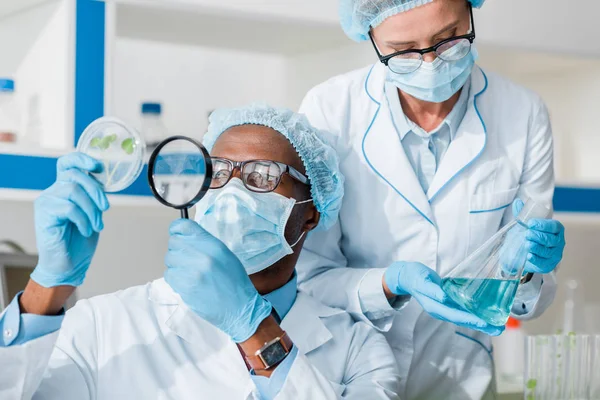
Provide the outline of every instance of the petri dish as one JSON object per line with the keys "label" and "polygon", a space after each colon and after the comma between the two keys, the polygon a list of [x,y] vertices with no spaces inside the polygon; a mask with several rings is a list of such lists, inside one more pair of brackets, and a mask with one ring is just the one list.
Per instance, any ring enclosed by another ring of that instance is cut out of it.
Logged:
{"label": "petri dish", "polygon": [[84,153],[102,162],[104,168],[102,172],[92,174],[104,187],[105,192],[119,192],[130,186],[139,176],[143,168],[145,152],[145,143],[137,131],[115,117],[101,117],[90,124],[84,131],[77,144],[77,151]]}

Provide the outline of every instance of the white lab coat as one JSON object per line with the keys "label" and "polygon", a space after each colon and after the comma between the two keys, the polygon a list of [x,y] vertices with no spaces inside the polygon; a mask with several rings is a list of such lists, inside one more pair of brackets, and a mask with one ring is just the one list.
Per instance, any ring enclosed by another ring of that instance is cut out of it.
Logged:
{"label": "white lab coat", "polygon": [[[489,395],[493,385],[493,366],[491,341],[489,336],[432,319],[413,299],[397,312],[385,299],[381,285],[384,269],[395,261],[417,261],[425,264],[443,276],[491,236],[512,217],[510,203],[527,193],[550,205],[554,188],[552,135],[547,109],[537,95],[502,78],[474,67],[468,110],[426,194],[407,158],[392,120],[384,91],[385,65],[376,65],[333,78],[311,90],[307,95],[300,109],[316,127],[330,132],[332,143],[339,154],[342,173],[346,176],[345,196],[338,224],[327,232],[312,232],[307,240],[298,265],[300,287],[328,305],[346,309],[356,318],[369,321],[385,332],[397,359],[402,377],[401,397],[409,399],[479,399]],[[521,319],[533,318],[543,312],[552,301],[555,291],[555,276],[551,274],[544,276],[537,305]],[[537,277],[533,283],[539,288],[542,277]]]}
{"label": "white lab coat", "polygon": [[[0,349],[0,398],[4,400],[23,399],[97,400],[138,399],[258,399],[258,393],[238,349],[228,336],[189,310],[164,280],[160,279],[149,284],[79,302],[66,316],[60,331],[24,344]],[[364,323],[355,324],[346,312],[324,306],[307,295],[299,293],[296,301],[282,322],[282,328],[287,331],[299,351],[277,399],[326,399],[343,398],[354,399],[397,398],[398,374],[394,358],[384,337]]]}

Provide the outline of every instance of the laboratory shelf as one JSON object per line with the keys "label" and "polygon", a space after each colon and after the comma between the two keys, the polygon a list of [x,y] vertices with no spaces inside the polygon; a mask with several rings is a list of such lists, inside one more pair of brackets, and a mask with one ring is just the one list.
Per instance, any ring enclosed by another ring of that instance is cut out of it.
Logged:
{"label": "laboratory shelf", "polygon": [[0,144],[0,157],[3,155],[37,156],[54,158],[59,157],[66,154],[73,149],[59,149],[45,148],[40,146],[21,144],[17,143],[15,144]]}
{"label": "laboratory shelf", "polygon": [[[153,197],[148,196],[120,195],[109,194],[108,197],[111,207],[160,207],[164,208],[165,206],[161,204]],[[7,189],[0,189],[0,202],[5,201],[32,202],[41,194],[41,190],[29,190]]]}
{"label": "laboratory shelf", "polygon": [[[13,154],[0,154],[0,199],[19,200],[29,201],[33,198],[37,197],[40,191],[52,185],[56,178],[56,167],[57,157],[23,155]],[[145,166],[137,180],[127,189],[112,196],[118,197],[122,195],[136,197],[145,202],[145,197],[150,198],[152,194],[147,181],[147,166]]]}

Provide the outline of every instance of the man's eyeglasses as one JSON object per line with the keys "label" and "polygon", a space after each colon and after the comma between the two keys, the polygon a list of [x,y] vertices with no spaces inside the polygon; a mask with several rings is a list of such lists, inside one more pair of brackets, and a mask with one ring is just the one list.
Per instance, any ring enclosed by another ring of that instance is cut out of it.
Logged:
{"label": "man's eyeglasses", "polygon": [[411,73],[419,69],[423,62],[423,55],[431,52],[435,53],[437,57],[444,61],[453,62],[460,60],[469,54],[471,50],[471,46],[476,36],[472,6],[469,6],[470,17],[471,21],[471,33],[453,37],[444,40],[431,47],[424,49],[412,49],[400,51],[384,56],[381,55],[376,45],[371,32],[368,33],[380,61],[388,67],[393,72],[399,74],[406,74]]}
{"label": "man's eyeglasses", "polygon": [[275,190],[278,186],[281,180],[281,176],[286,173],[299,182],[308,185],[309,181],[307,177],[292,167],[279,162],[268,160],[251,160],[240,162],[218,157],[211,157],[213,173],[210,189],[218,189],[224,187],[229,181],[233,175],[233,172],[236,168],[240,170],[242,182],[247,189],[254,192],[265,193]]}

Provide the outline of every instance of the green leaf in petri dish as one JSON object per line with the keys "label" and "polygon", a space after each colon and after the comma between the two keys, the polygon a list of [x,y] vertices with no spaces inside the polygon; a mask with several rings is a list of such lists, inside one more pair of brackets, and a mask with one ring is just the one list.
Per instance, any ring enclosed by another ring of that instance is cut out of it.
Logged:
{"label": "green leaf in petri dish", "polygon": [[537,380],[535,379],[529,379],[527,382],[526,387],[529,389],[535,389],[537,385]]}
{"label": "green leaf in petri dish", "polygon": [[101,145],[102,139],[98,137],[94,137],[90,142],[90,146],[93,147],[98,147],[98,149]]}
{"label": "green leaf in petri dish", "polygon": [[109,148],[111,143],[109,138],[108,136],[103,138],[102,139],[98,147],[103,150],[105,150]]}
{"label": "green leaf in petri dish", "polygon": [[127,138],[129,139],[125,139],[121,144],[121,148],[125,151],[126,154],[130,155],[134,152],[135,144],[133,138]]}

